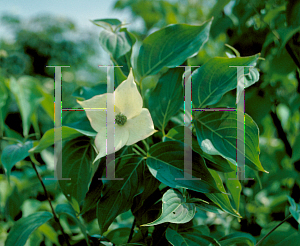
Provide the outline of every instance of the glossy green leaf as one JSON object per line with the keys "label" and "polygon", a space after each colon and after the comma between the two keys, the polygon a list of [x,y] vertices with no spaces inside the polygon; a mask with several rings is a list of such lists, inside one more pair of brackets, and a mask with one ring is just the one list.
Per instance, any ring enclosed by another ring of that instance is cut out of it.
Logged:
{"label": "glossy green leaf", "polygon": [[17,221],[11,229],[6,240],[5,245],[6,246],[24,246],[31,233],[37,229],[37,228],[53,218],[52,214],[48,212],[37,212],[35,213],[30,215]]}
{"label": "glossy green leaf", "polygon": [[168,222],[180,224],[186,223],[193,219],[193,216],[194,218],[196,212],[196,208],[195,204],[185,202],[183,195],[178,191],[171,189],[170,189],[166,192],[165,192],[162,198],[162,212],[159,218],[158,217],[155,221],[142,225],[143,226],[152,226]]}
{"label": "glossy green leaf", "polygon": [[86,228],[85,227],[80,221],[77,217],[76,214],[76,213],[73,208],[70,204],[60,204],[56,206],[55,211],[58,215],[65,214],[72,218],[75,223],[76,221],[76,223],[80,229],[85,238],[88,245],[90,245],[89,242],[89,241]]}
{"label": "glossy green leaf", "polygon": [[[43,136],[39,141],[37,145],[30,149],[30,152],[34,153],[35,152],[40,152],[45,149],[53,145],[54,143],[54,134],[55,130],[54,128],[45,132],[45,133]],[[67,126],[62,126],[61,129],[62,136],[62,140],[66,140],[75,138],[83,134],[85,135],[89,134],[90,136],[90,133],[86,131],[72,128]]]}
{"label": "glossy green leaf", "polygon": [[236,243],[238,243],[238,245],[249,246],[254,246],[256,243],[256,239],[250,234],[248,233],[236,232],[231,234],[230,234],[220,239],[219,240],[220,245],[223,246],[231,246],[235,244]]}
{"label": "glossy green leaf", "polygon": [[237,217],[241,217],[237,210],[234,209],[231,204],[227,194],[222,194],[225,193],[226,192],[225,187],[224,189],[223,183],[220,177],[217,172],[213,170],[209,170],[211,174],[213,177],[214,178],[219,190],[223,192],[223,193],[213,193],[205,194],[208,198],[221,208],[222,210],[227,212]]}
{"label": "glossy green leaf", "polygon": [[150,155],[147,159],[147,164],[149,169],[153,176],[161,182],[168,186],[172,188],[185,188],[204,193],[213,192],[220,192],[217,188],[213,178],[209,172],[202,157],[197,153],[193,152],[192,164],[193,162],[193,177],[202,179],[200,180],[176,180],[175,178],[184,178],[184,144],[180,142],[174,141],[170,141],[168,142],[161,142],[151,146],[149,153]]}
{"label": "glossy green leaf", "polygon": [[133,199],[136,195],[140,194],[143,190],[140,185],[143,180],[143,171],[146,166],[142,163],[143,159],[140,157],[133,154],[129,154],[115,159],[115,178],[123,178],[123,180],[103,180],[104,186],[102,191],[103,195],[97,205],[97,216],[100,229],[101,233],[105,232],[116,217],[120,214],[129,210],[132,205]]}
{"label": "glossy green leaf", "polygon": [[137,60],[137,71],[141,77],[144,77],[158,73],[164,66],[175,67],[180,65],[188,58],[196,54],[203,45],[208,39],[212,19],[200,25],[177,24],[173,24],[159,30],[149,35],[143,42],[140,48]]}
{"label": "glossy green leaf", "polygon": [[9,83],[10,89],[14,96],[18,104],[20,111],[22,119],[23,129],[23,135],[26,136],[28,135],[30,126],[30,120],[32,115],[39,104],[43,99],[43,94],[39,91],[38,86],[38,82],[35,78],[28,76],[23,76],[18,79],[18,81],[17,81],[13,78],[10,79]]}
{"label": "glossy green leaf", "polygon": [[175,232],[177,231],[170,229],[172,228],[168,228],[166,232],[166,239],[174,246],[197,246],[201,245],[206,246],[220,246],[220,245],[217,240],[208,236],[193,232]]}
{"label": "glossy green leaf", "polygon": [[[197,138],[196,138],[193,133],[192,138],[192,146],[193,150],[201,155],[205,160],[207,167],[213,169],[217,171],[226,172],[231,172],[235,170],[237,169],[235,168],[233,169],[231,165],[227,162],[228,161],[220,156],[212,155],[210,155],[202,151],[197,141]],[[163,139],[164,142],[169,141],[177,141],[184,142],[184,130],[185,126],[176,126],[169,130],[167,134]]]}
{"label": "glossy green leaf", "polygon": [[[233,172],[225,173],[224,176],[226,181],[226,185],[231,195],[235,209],[235,210],[239,211],[240,197],[242,188],[239,180],[231,180],[237,178],[236,172],[235,171]],[[233,163],[232,165],[234,166]]]}
{"label": "glossy green leaf", "polygon": [[[192,96],[193,108],[205,108],[205,106],[215,104],[220,101],[220,100],[225,93],[236,88],[237,86],[237,67],[229,67],[232,66],[255,66],[259,55],[254,56],[247,57],[227,58],[212,58],[202,66],[194,71],[192,74]],[[245,88],[249,87],[252,84],[258,80],[257,76],[257,72],[252,72],[245,81]],[[249,74],[249,69],[245,69],[248,71]]]}
{"label": "glossy green leaf", "polygon": [[298,204],[296,204],[296,203],[293,198],[292,199],[289,195],[288,197],[289,203],[292,205],[289,208],[289,210],[292,215],[299,224],[300,224],[300,208]]}
{"label": "glossy green leaf", "polygon": [[182,75],[184,71],[184,68],[173,68],[175,69],[170,69],[164,74],[160,78],[155,88],[151,93],[148,103],[150,112],[155,125],[160,129],[164,129],[171,117],[175,115],[179,110],[184,101],[183,87],[182,82]]}
{"label": "glossy green leaf", "polygon": [[94,150],[90,139],[85,137],[80,137],[70,141],[63,146],[62,153],[62,178],[69,178],[72,180],[64,180],[60,179],[59,184],[65,196],[71,201],[74,199],[80,204],[80,203],[84,198],[88,190],[88,185],[90,181],[92,173],[92,164],[96,156],[95,150]]}
{"label": "glossy green leaf", "polygon": [[105,29],[101,31],[99,40],[100,44],[105,51],[106,51],[113,56],[112,57],[116,59],[124,55],[129,51],[130,51],[131,47],[133,44],[131,38],[125,28],[123,31],[117,32],[113,32]]}
{"label": "glossy green leaf", "polygon": [[32,141],[28,141],[23,144],[24,143],[19,143],[11,145],[6,146],[3,150],[1,157],[1,161],[5,170],[6,174],[9,180],[11,170],[16,163],[24,159],[29,155],[28,151],[33,147],[33,143]]}
{"label": "glossy green leaf", "polygon": [[[237,131],[242,129],[237,129],[237,111],[226,111],[210,112],[202,112],[194,122],[198,142],[203,151],[211,155],[220,155],[236,165],[236,152],[238,151],[237,146]],[[257,125],[249,115],[245,113],[245,123],[244,127],[245,137],[245,164],[255,170],[267,172],[263,168],[259,159],[259,131]],[[238,140],[239,142],[244,140]]]}

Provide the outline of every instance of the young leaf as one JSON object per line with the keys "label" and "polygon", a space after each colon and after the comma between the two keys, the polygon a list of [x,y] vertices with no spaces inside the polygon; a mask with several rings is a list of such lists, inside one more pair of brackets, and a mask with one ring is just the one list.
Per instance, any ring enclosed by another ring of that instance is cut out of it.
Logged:
{"label": "young leaf", "polygon": [[31,233],[35,231],[38,227],[42,225],[54,217],[53,216],[52,214],[48,212],[37,212],[35,213],[30,215],[17,221],[11,229],[6,240],[5,245],[6,246],[24,246]]}
{"label": "young leaf", "polygon": [[223,185],[223,183],[220,177],[216,171],[212,170],[209,169],[209,170],[211,174],[214,178],[217,185],[220,191],[224,192],[215,194],[211,193],[212,194],[205,194],[208,198],[221,208],[222,210],[227,212],[237,217],[241,217],[237,210],[236,210],[232,207],[229,199],[227,194],[224,194],[226,191]]}
{"label": "young leaf", "polygon": [[158,73],[164,66],[175,67],[180,65],[188,58],[198,53],[199,49],[207,42],[212,21],[211,20],[199,25],[177,24],[173,24],[159,30],[149,35],[143,42],[140,48],[137,60],[137,71],[141,77],[144,77]]}
{"label": "young leaf", "polygon": [[36,108],[43,99],[43,96],[38,87],[38,82],[35,78],[28,76],[23,76],[18,79],[18,81],[17,81],[13,78],[11,78],[9,84],[11,92],[13,93],[15,97],[19,107],[22,119],[23,129],[23,135],[26,136],[28,135],[30,126],[30,120],[32,115]]}
{"label": "young leaf", "polygon": [[289,208],[289,210],[292,215],[299,224],[300,224],[300,208],[298,204],[297,205],[295,201],[294,200],[294,199],[289,196],[288,195],[288,199],[291,205]]}
{"label": "young leaf", "polygon": [[122,31],[118,32],[114,32],[104,29],[105,30],[101,31],[99,40],[100,44],[104,50],[111,54],[113,58],[117,59],[122,56],[126,54],[130,50],[132,45],[133,45],[131,38],[126,29]]}
{"label": "young leaf", "polygon": [[29,155],[28,151],[33,147],[33,143],[32,141],[28,141],[23,144],[19,143],[11,145],[6,146],[3,150],[1,158],[1,161],[5,170],[8,179],[9,181],[11,170],[16,163],[24,159]]}
{"label": "young leaf", "polygon": [[181,193],[175,190],[171,189],[170,189],[166,192],[165,192],[162,198],[162,213],[159,218],[152,222],[142,225],[143,226],[151,226],[161,224],[167,222],[175,223],[180,224],[186,223],[193,219],[193,216],[194,218],[196,212],[196,208],[195,204],[185,202],[184,198]]}

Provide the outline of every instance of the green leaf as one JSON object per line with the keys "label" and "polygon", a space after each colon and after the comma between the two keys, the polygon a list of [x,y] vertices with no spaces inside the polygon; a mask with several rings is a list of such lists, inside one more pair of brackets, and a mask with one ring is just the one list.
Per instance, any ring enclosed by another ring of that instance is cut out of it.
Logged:
{"label": "green leaf", "polygon": [[150,112],[155,125],[160,129],[164,129],[171,117],[175,115],[179,110],[184,101],[183,87],[182,82],[182,75],[184,71],[184,68],[173,68],[175,69],[170,69],[164,74],[160,78],[155,88],[151,94],[148,103]]}
{"label": "green leaf", "polygon": [[[241,150],[237,150],[237,131],[243,129],[237,129],[237,111],[216,111],[214,112],[202,112],[194,122],[198,142],[203,151],[211,155],[220,155],[234,164],[237,165],[236,161],[236,152]],[[244,126],[245,136],[245,164],[254,170],[266,172],[261,165],[259,158],[259,131],[257,125],[249,115],[245,113],[245,122]]]}
{"label": "green leaf", "polygon": [[164,66],[175,67],[180,65],[188,58],[196,54],[203,45],[203,44],[207,42],[212,21],[211,20],[199,25],[177,24],[169,25],[149,35],[143,42],[140,48],[137,60],[137,71],[141,77],[144,77],[158,73]]}
{"label": "green leaf", "polygon": [[98,179],[102,177],[102,175],[105,168],[106,170],[106,158],[101,158],[97,169],[92,179],[89,189],[83,202],[83,205],[80,213],[82,214],[88,211],[96,206],[102,194],[101,194],[103,187],[103,183]]}
{"label": "green leaf", "polygon": [[233,244],[238,243],[238,245],[245,246],[253,246],[256,244],[256,240],[251,234],[247,233],[240,232],[236,232],[219,239],[219,242],[221,246],[232,246]]}
{"label": "green leaf", "polygon": [[6,240],[5,245],[6,246],[23,246],[26,242],[32,232],[34,232],[37,228],[53,218],[52,214],[48,212],[38,212],[28,216],[17,221],[11,229]]}
{"label": "green leaf", "polygon": [[241,184],[239,180],[229,180],[232,179],[236,179],[236,172],[228,172],[230,173],[225,173],[224,176],[226,181],[226,185],[231,194],[234,204],[235,209],[238,211],[239,209],[240,200],[241,190],[242,189]]}
{"label": "green leaf", "polygon": [[[53,227],[48,224],[44,224],[40,226],[37,230],[37,231],[41,233],[54,244],[59,245],[58,236],[57,232]],[[43,236],[42,238],[42,242],[44,240]],[[39,244],[38,244],[39,246],[41,245]],[[31,237],[30,238],[31,240]]]}
{"label": "green leaf", "polygon": [[288,195],[288,199],[291,205],[289,208],[289,210],[292,215],[299,224],[300,224],[300,207],[296,203],[293,198],[292,198],[289,196]]}
{"label": "green leaf", "polygon": [[[215,104],[220,101],[220,100],[225,93],[236,88],[237,86],[237,67],[228,67],[231,66],[255,66],[258,58],[259,54],[252,56],[248,57],[226,58],[212,58],[202,66],[194,71],[192,74],[192,94],[193,108],[205,108],[205,106]],[[245,88],[247,88],[258,80],[257,72],[252,72],[246,77],[245,84]],[[247,67],[246,69],[248,72],[249,70]]]}
{"label": "green leaf", "polygon": [[147,159],[147,165],[152,175],[161,182],[168,186],[172,188],[185,188],[204,193],[213,192],[220,192],[216,186],[213,178],[209,172],[202,157],[197,153],[193,152],[192,164],[193,162],[193,177],[197,178],[201,178],[201,180],[175,180],[175,178],[184,178],[184,144],[180,142],[174,141],[170,141],[168,142],[161,142],[151,146],[149,153],[150,155]]}
{"label": "green leaf", "polygon": [[[54,144],[54,134],[55,130],[54,128],[45,132],[45,133],[36,146],[30,149],[29,152],[33,153],[40,152],[45,149]],[[61,129],[62,136],[62,140],[72,139],[77,137],[83,134],[85,135],[89,134],[89,132],[82,130],[76,129],[66,126],[62,126]]]}
{"label": "green leaf", "polygon": [[56,206],[55,212],[60,215],[63,214],[65,214],[72,218],[76,223],[80,229],[85,238],[88,245],[90,245],[89,242],[89,241],[86,228],[85,227],[80,221],[77,217],[76,214],[76,213],[73,208],[70,204],[60,204]]}
{"label": "green leaf", "polygon": [[[202,151],[197,141],[197,138],[196,138],[193,133],[192,138],[192,146],[193,150],[201,155],[205,160],[207,167],[213,169],[217,171],[226,172],[231,172],[237,169],[235,168],[237,167],[232,168],[232,167],[228,162],[228,161],[220,156],[210,155]],[[185,126],[176,126],[168,131],[168,134],[163,138],[163,142],[170,141],[177,141],[184,142],[184,130]]]}
{"label": "green leaf", "polygon": [[6,201],[5,208],[5,214],[7,219],[11,218],[14,219],[19,213],[24,200],[22,193],[20,193],[16,185],[13,189],[12,191],[8,197]]}
{"label": "green leaf", "polygon": [[274,246],[298,246],[298,244],[299,246],[300,236],[299,232],[296,232],[291,235],[285,238],[284,240]]}
{"label": "green leaf", "polygon": [[159,218],[152,222],[142,225],[143,226],[152,226],[168,222],[179,224],[187,223],[188,222],[192,220],[195,215],[196,211],[196,207],[195,204],[185,202],[183,195],[179,192],[175,190],[171,189],[170,189],[166,192],[165,192],[162,198],[162,212]]}
{"label": "green leaf", "polygon": [[216,2],[213,8],[212,7],[207,17],[208,18],[210,18],[214,16],[216,17],[219,16],[219,15],[223,10],[226,5],[231,1],[229,0],[220,0]]}
{"label": "green leaf", "polygon": [[126,54],[131,49],[132,43],[131,37],[125,29],[122,31],[118,32],[114,32],[104,29],[105,30],[101,31],[99,40],[100,44],[104,50],[111,54],[113,58],[117,59],[122,56]]}
{"label": "green leaf", "polygon": [[23,144],[19,143],[11,145],[6,146],[3,150],[1,158],[1,161],[5,170],[7,176],[9,181],[9,179],[11,170],[16,163],[24,159],[29,155],[28,151],[33,147],[33,143],[32,141],[28,141]]}
{"label": "green leaf", "polygon": [[175,232],[177,231],[170,229],[172,228],[168,228],[166,232],[166,239],[174,246],[197,246],[201,245],[206,246],[219,246],[220,244],[215,239],[208,236],[203,235],[199,233],[191,232]]}
{"label": "green leaf", "polygon": [[226,191],[223,185],[223,183],[220,177],[216,171],[208,169],[213,177],[214,178],[219,190],[223,192],[224,193],[219,193],[215,194],[211,193],[209,194],[205,194],[208,198],[221,208],[222,210],[227,212],[237,217],[241,217],[237,210],[236,210],[232,207],[229,199],[227,194],[224,194]]}
{"label": "green leaf", "polygon": [[116,245],[125,245],[123,244],[129,245],[127,244],[126,244],[128,240],[130,233],[130,228],[117,228],[117,229],[110,231],[106,236],[107,239],[111,242]]}
{"label": "green leaf", "polygon": [[0,82],[0,108],[2,108],[6,103],[6,99],[7,101],[8,95],[7,90],[3,82],[1,80]]}
{"label": "green leaf", "polygon": [[116,19],[95,19],[97,20],[92,20],[92,24],[93,23],[96,25],[106,29],[107,30],[113,30],[113,28],[114,28],[121,25],[123,23],[120,20]]}
{"label": "green leaf", "polygon": [[133,199],[136,195],[140,194],[143,190],[140,185],[143,180],[143,175],[145,167],[143,163],[140,163],[144,160],[139,156],[133,154],[129,154],[115,159],[115,178],[123,178],[123,180],[107,180],[103,181],[104,186],[102,191],[103,195],[97,205],[97,216],[100,229],[101,233],[105,232],[117,216],[122,213],[130,209],[132,205]]}
{"label": "green leaf", "polygon": [[65,195],[71,202],[73,197],[79,204],[84,198],[88,190],[88,185],[90,181],[92,173],[92,164],[96,156],[96,154],[93,148],[89,138],[84,137],[80,137],[66,143],[62,150],[62,178],[69,178],[72,180],[64,180],[60,179],[59,184],[62,190]]}
{"label": "green leaf", "polygon": [[18,81],[17,81],[12,77],[9,82],[10,89],[11,91],[14,95],[20,110],[21,115],[22,119],[23,129],[23,135],[26,136],[28,135],[30,126],[30,122],[31,116],[39,104],[43,99],[43,95],[40,92],[38,88],[38,82],[35,78],[28,76],[23,76],[18,79]]}
{"label": "green leaf", "polygon": [[293,145],[292,158],[292,159],[294,162],[298,160],[300,160],[300,150],[299,152],[300,148],[300,133],[297,134],[299,135],[297,135]]}

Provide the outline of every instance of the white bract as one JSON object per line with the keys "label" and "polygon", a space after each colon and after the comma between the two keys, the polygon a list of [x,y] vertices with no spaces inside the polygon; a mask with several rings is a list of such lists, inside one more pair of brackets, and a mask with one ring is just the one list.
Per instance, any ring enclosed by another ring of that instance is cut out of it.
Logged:
{"label": "white bract", "polygon": [[[106,111],[106,102],[113,97],[115,102],[115,111],[113,112],[115,121],[114,153],[126,145],[131,145],[150,136],[156,132],[149,110],[147,108],[143,108],[143,100],[138,90],[133,75],[131,68],[128,78],[119,85],[113,93],[107,93],[95,96],[90,99],[83,101],[76,101],[85,109],[94,109],[93,111],[85,110],[92,127],[97,133],[95,140],[96,147],[99,152],[96,158],[96,160],[102,157],[106,156],[106,149],[107,137],[114,137],[112,136],[107,136],[106,124],[109,125],[114,124],[114,122],[107,122]],[[108,150],[108,154],[112,154]]]}

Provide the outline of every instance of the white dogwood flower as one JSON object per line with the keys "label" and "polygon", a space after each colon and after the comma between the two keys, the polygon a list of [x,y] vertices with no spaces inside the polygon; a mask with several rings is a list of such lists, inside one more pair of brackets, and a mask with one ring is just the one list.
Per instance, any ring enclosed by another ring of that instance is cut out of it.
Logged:
{"label": "white dogwood flower", "polygon": [[[95,96],[90,99],[83,101],[76,101],[81,105],[83,109],[101,109],[106,108],[106,102],[113,97],[115,102],[115,112],[111,112],[115,115],[115,131],[114,142],[115,152],[119,150],[126,145],[131,145],[150,136],[156,132],[149,110],[147,108],[143,108],[143,100],[138,90],[133,75],[131,68],[128,78],[119,85],[113,93],[107,93]],[[114,122],[107,122],[106,115],[106,110],[85,110],[92,127],[97,133],[95,140],[96,147],[99,152],[96,158],[96,160],[102,157],[106,156],[106,147],[107,139],[107,135],[106,124],[114,124]],[[107,154],[110,154],[109,149]]]}

